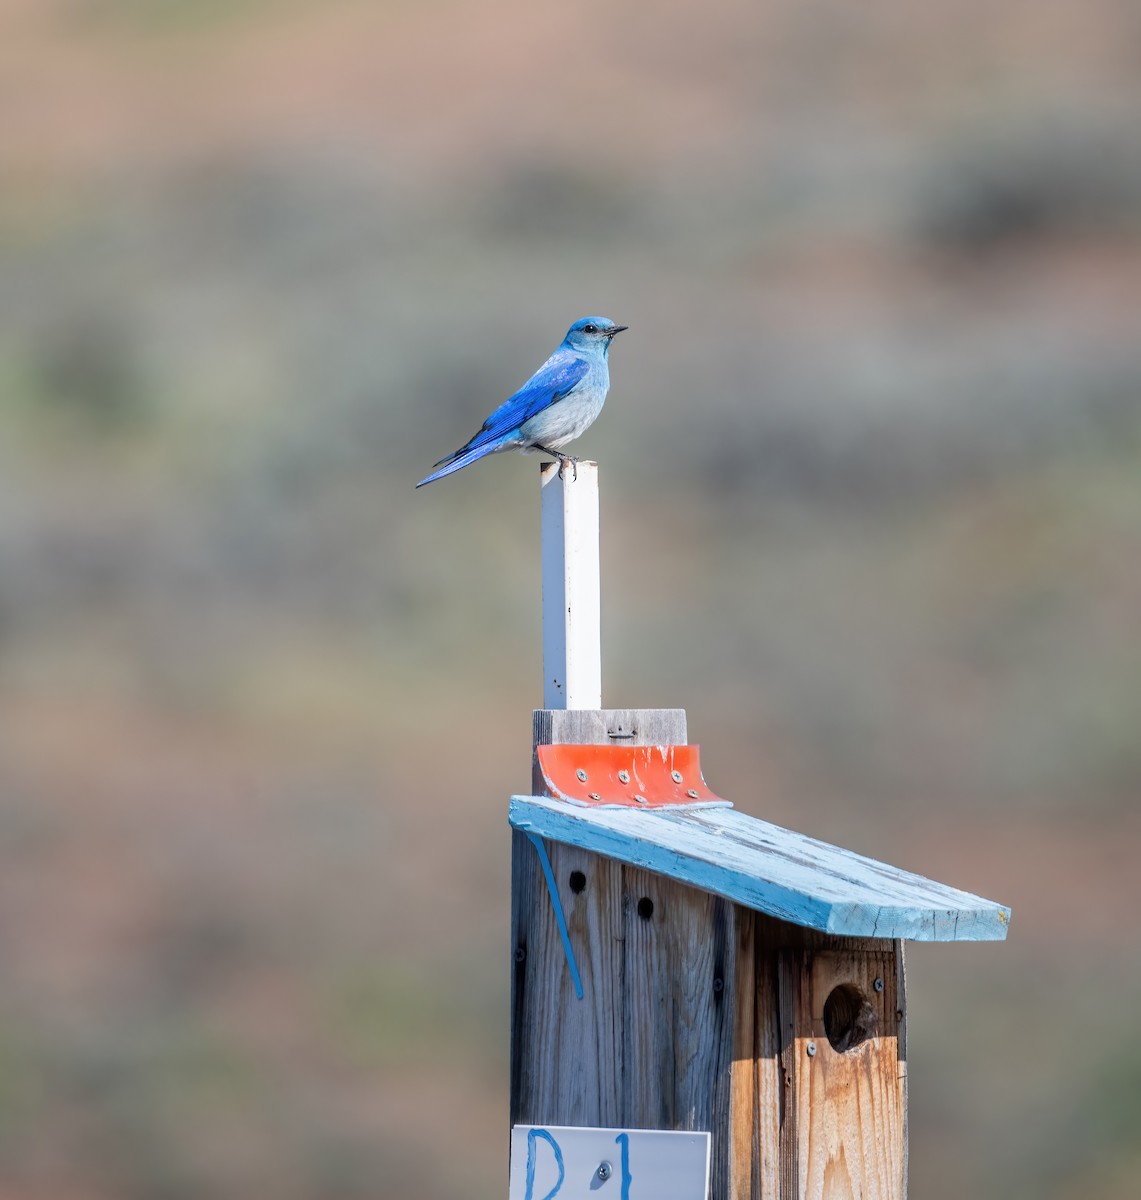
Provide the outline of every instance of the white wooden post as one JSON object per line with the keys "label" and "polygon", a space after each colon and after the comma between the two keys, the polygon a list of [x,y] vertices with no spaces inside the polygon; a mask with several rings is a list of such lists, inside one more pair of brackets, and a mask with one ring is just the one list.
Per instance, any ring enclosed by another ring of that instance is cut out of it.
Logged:
{"label": "white wooden post", "polygon": [[601,687],[599,531],[598,463],[579,461],[576,472],[569,466],[560,478],[558,463],[546,462],[541,467],[542,594],[544,686],[544,709],[601,709]]}

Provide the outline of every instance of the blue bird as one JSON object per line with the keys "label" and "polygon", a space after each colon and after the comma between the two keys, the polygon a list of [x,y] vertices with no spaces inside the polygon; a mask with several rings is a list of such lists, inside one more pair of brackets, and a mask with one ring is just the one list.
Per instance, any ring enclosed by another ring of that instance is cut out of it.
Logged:
{"label": "blue bird", "polygon": [[587,316],[574,323],[558,348],[526,383],[488,417],[478,432],[461,448],[434,465],[438,469],[417,484],[417,489],[493,453],[511,449],[538,450],[559,460],[561,476],[568,464],[577,466],[578,459],[560,452],[561,448],[581,435],[600,414],[609,388],[608,352],[613,338],[628,327],[603,317]]}

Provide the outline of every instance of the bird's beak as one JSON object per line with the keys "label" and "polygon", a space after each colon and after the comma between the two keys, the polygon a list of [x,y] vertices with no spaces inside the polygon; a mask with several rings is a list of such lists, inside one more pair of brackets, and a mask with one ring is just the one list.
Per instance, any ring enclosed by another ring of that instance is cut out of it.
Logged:
{"label": "bird's beak", "polygon": [[608,331],[608,337],[612,339],[617,334],[630,328],[627,326],[618,325]]}

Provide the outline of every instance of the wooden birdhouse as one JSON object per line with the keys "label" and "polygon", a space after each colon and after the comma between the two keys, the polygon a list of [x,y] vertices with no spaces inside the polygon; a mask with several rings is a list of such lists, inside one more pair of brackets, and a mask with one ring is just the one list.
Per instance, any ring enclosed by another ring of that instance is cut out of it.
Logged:
{"label": "wooden birdhouse", "polygon": [[[533,795],[512,797],[512,947],[510,1113],[513,1129],[512,1200],[704,1200],[901,1199],[907,1188],[907,1021],[903,942],[1003,939],[1011,913],[1000,905],[740,813],[708,788],[682,710],[602,710],[597,657],[597,478],[592,464],[580,464],[577,480],[559,480],[552,464],[544,470],[544,603],[546,706],[534,715]],[[663,1132],[706,1134],[704,1183],[673,1164]],[[576,1157],[576,1132],[600,1131]],[[584,492],[584,522],[574,497]],[[579,572],[581,555],[596,565]]]}

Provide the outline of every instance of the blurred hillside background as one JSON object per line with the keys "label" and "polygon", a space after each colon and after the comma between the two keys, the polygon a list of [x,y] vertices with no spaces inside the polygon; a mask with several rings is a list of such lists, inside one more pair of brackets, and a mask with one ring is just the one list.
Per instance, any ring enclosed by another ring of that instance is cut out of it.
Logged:
{"label": "blurred hillside background", "polygon": [[552,4],[505,0],[0,0],[0,1195],[5,1200],[172,1200],[241,1197],[481,1200],[506,1194],[509,793],[528,788],[531,709],[540,701],[537,458],[500,457],[418,493],[412,485],[529,374],[577,316],[599,311],[631,326],[614,347],[610,403],[576,450],[602,464],[605,703],[685,707],[712,786],[743,809],[1013,905],[1008,944],[910,949],[911,1194],[929,1200],[1106,1200],[1141,1192],[1141,10],[1128,0],[841,4],[834,0]]}

